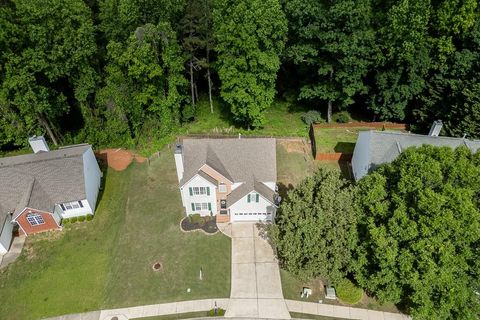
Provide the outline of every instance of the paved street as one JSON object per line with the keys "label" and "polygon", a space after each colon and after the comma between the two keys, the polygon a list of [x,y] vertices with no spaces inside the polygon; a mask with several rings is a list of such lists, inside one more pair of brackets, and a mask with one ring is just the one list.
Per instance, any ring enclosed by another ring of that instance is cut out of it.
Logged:
{"label": "paved street", "polygon": [[277,319],[291,319],[286,304],[283,298],[279,268],[274,256],[273,251],[268,242],[259,235],[259,231],[254,223],[236,223],[231,226],[232,248],[232,276],[230,301],[225,317],[233,317],[266,318]]}

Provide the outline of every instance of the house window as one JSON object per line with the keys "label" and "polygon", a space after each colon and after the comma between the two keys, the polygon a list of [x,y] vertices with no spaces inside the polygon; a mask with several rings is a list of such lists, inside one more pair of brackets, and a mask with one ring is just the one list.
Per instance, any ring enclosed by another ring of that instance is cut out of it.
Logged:
{"label": "house window", "polygon": [[219,192],[222,193],[226,193],[227,191],[227,187],[226,185],[222,183],[222,184],[219,185]]}
{"label": "house window", "polygon": [[191,196],[196,195],[210,195],[210,188],[208,187],[190,187],[189,190],[189,192]]}
{"label": "house window", "polygon": [[211,203],[204,202],[206,203],[192,203],[192,211],[204,211],[211,210]]}
{"label": "house window", "polygon": [[34,226],[44,224],[45,222],[43,218],[40,214],[32,213],[31,213],[27,215],[27,220],[30,224],[30,225]]}
{"label": "house window", "polygon": [[83,208],[83,205],[81,201],[72,201],[74,202],[69,202],[61,204],[60,205],[61,207],[64,211],[69,210]]}
{"label": "house window", "polygon": [[254,192],[250,194],[249,193],[247,197],[247,201],[248,203],[253,202],[257,202],[258,204],[259,200],[259,194]]}

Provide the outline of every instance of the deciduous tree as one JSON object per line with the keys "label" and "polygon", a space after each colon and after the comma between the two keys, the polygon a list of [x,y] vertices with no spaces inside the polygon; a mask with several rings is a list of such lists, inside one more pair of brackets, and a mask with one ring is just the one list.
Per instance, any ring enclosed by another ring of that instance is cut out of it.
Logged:
{"label": "deciduous tree", "polygon": [[286,38],[287,22],[278,0],[219,0],[216,4],[213,14],[214,20],[214,34],[216,41],[216,50],[218,54],[217,69],[221,84],[221,97],[230,105],[232,114],[237,121],[247,126],[259,127],[264,123],[265,117],[264,112],[272,103],[275,93],[275,82],[280,63],[280,55],[283,51]]}
{"label": "deciduous tree", "polygon": [[478,248],[480,237],[480,212],[479,208],[480,180],[480,153],[473,154],[464,146],[455,150],[445,147],[424,146],[417,149],[413,148],[405,150],[394,162],[383,166],[359,182],[360,202],[365,216],[359,223],[360,246],[357,251],[356,277],[359,283],[382,301],[390,301],[404,305],[415,319],[477,319],[479,315],[478,281]]}
{"label": "deciduous tree", "polygon": [[271,229],[272,241],[282,264],[286,269],[302,277],[307,278],[320,276],[335,284],[344,277],[349,269],[352,257],[352,253],[357,243],[357,232],[356,225],[359,218],[359,213],[355,199],[355,189],[348,181],[340,177],[340,170],[329,170],[321,168],[318,172],[302,181],[295,189],[289,192],[287,197],[281,205],[274,224]]}

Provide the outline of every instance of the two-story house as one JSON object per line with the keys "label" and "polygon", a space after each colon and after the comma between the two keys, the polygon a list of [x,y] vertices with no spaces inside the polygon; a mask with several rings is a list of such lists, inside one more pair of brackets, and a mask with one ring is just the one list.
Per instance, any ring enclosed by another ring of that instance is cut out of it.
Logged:
{"label": "two-story house", "polygon": [[182,201],[187,215],[198,213],[203,216],[210,215],[216,215],[219,222],[256,221],[272,221],[275,215],[277,198],[276,189],[276,150],[275,139],[265,138],[246,138],[230,139],[184,139],[182,143],[177,145],[175,151],[175,160]]}

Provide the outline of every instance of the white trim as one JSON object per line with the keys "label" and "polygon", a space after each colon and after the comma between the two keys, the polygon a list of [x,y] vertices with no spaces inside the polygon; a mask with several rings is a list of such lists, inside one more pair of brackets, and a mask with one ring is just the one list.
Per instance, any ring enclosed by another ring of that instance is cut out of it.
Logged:
{"label": "white trim", "polygon": [[[208,183],[213,186],[215,187],[218,185],[211,183],[213,182],[209,181],[200,175],[199,174],[197,170],[197,173],[194,175],[187,181],[182,185],[181,184],[180,189],[182,189],[189,183],[197,176],[201,178]],[[212,178],[213,180],[213,177]]]}
{"label": "white trim", "polygon": [[[246,197],[253,192],[255,192],[260,195],[263,199],[273,205],[275,205],[274,202],[271,201],[263,196],[262,194],[255,190],[252,190],[246,194],[241,198],[234,202],[230,204],[229,205],[227,208],[231,208],[230,207]],[[258,202],[254,201],[252,202],[256,203]]]}

